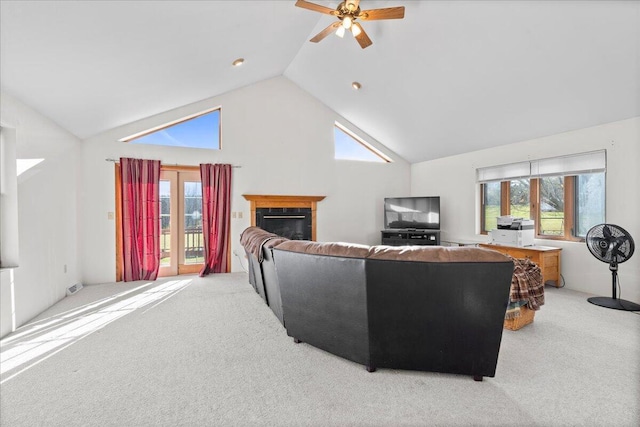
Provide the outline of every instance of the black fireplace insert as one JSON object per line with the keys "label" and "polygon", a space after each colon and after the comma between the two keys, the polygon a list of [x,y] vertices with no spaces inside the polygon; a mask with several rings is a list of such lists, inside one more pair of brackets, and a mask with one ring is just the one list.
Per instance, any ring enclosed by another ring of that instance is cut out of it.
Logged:
{"label": "black fireplace insert", "polygon": [[256,208],[256,226],[275,234],[293,240],[311,240],[312,234],[312,213],[310,208]]}

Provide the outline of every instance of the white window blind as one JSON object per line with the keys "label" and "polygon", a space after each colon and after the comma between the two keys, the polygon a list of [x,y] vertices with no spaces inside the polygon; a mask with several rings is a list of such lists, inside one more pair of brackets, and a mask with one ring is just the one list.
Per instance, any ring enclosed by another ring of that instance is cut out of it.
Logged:
{"label": "white window blind", "polygon": [[530,176],[530,162],[522,162],[496,166],[481,168],[477,169],[477,178],[478,182],[500,181],[521,178]]}
{"label": "white window blind", "polygon": [[592,152],[572,155],[545,159],[537,160],[531,162],[531,173],[533,177],[545,176],[574,175],[587,173],[604,172],[606,169],[606,150]]}
{"label": "white window blind", "polygon": [[543,159],[529,161],[481,168],[477,168],[477,182],[482,183],[493,181],[503,181],[521,178],[532,178],[544,176],[574,175],[579,174],[601,172],[606,171],[606,149],[597,151]]}

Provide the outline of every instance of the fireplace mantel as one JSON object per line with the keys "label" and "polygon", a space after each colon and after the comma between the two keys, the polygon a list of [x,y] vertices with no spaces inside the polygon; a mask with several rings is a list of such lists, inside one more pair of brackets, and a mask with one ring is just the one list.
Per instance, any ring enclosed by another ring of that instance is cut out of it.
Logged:
{"label": "fireplace mantel", "polygon": [[255,227],[256,221],[256,208],[310,208],[312,213],[312,240],[316,240],[316,204],[327,196],[306,196],[284,195],[250,195],[246,194],[242,196],[250,202],[251,218],[251,225]]}

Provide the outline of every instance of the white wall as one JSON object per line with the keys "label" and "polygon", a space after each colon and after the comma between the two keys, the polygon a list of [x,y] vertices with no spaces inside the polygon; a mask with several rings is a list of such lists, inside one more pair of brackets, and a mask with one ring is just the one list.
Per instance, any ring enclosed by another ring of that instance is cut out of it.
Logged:
{"label": "white wall", "polygon": [[51,121],[3,91],[0,102],[0,115],[3,126],[15,132],[16,158],[41,158],[45,160],[18,177],[18,225],[19,267],[13,270],[13,289],[11,289],[10,271],[3,271],[1,276],[0,305],[0,337],[10,332],[13,324],[19,326],[64,297],[66,288],[80,281],[80,273],[78,261],[77,196],[78,166],[81,141]]}
{"label": "white wall", "polygon": [[[640,169],[637,165],[640,161],[640,117],[489,149],[411,165],[412,195],[440,195],[442,208],[442,238],[451,240],[462,239],[488,241],[488,237],[479,233],[479,186],[476,182],[476,168],[602,149],[607,149],[606,200],[606,221],[623,227],[633,236],[636,243],[640,243]],[[611,296],[611,275],[607,265],[591,255],[584,243],[562,242],[546,240],[535,240],[538,245],[561,247],[561,272],[566,281],[566,287],[603,296]],[[619,274],[622,290],[622,298],[640,303],[640,247],[630,260],[620,265]]]}
{"label": "white wall", "polygon": [[14,267],[18,265],[19,259],[19,244],[17,224],[18,224],[18,198],[16,150],[16,133],[14,128],[2,127],[0,130],[0,212],[0,267],[5,268]]}
{"label": "white wall", "polygon": [[[410,188],[410,168],[409,164],[345,121],[333,111],[284,77],[277,77],[112,130],[86,140],[82,146],[82,175],[80,195],[83,283],[112,282],[115,278],[115,221],[108,219],[108,212],[115,211],[114,164],[104,160],[110,158],[129,157],[159,159],[165,164],[196,165],[203,163],[229,163],[242,166],[232,171],[232,211],[243,213],[243,219],[232,219],[232,251],[240,253],[245,267],[244,253],[239,243],[239,235],[250,223],[249,203],[241,194],[325,195],[326,199],[318,203],[317,222],[317,238],[321,241],[339,240],[369,244],[379,243],[382,220],[382,201],[385,196],[406,195]],[[117,142],[120,138],[215,106],[221,106],[221,151],[140,145]],[[341,161],[334,160],[333,125],[335,120],[340,120],[352,130],[391,156],[394,162],[389,164]],[[233,256],[232,271],[242,271],[238,256]]]}

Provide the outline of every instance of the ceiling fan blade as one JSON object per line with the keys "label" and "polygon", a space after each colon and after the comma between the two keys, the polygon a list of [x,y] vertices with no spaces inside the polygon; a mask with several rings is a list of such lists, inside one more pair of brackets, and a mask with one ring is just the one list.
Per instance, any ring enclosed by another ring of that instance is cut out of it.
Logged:
{"label": "ceiling fan blade", "polygon": [[312,42],[316,43],[320,41],[326,37],[334,31],[340,26],[342,22],[338,21],[333,23],[327,27],[311,39],[309,40]]}
{"label": "ceiling fan blade", "polygon": [[356,23],[353,24],[353,27],[357,27],[360,31],[358,35],[356,36],[355,37],[357,41],[361,47],[363,49],[371,45],[373,43],[372,42],[360,24],[356,22]]}
{"label": "ceiling fan blade", "polygon": [[295,6],[322,13],[332,15],[336,15],[336,11],[333,9],[320,5],[319,5],[302,0],[297,0],[295,4]]}
{"label": "ceiling fan blade", "polygon": [[366,10],[361,12],[358,17],[358,19],[370,21],[371,20],[398,19],[404,18],[404,13],[405,9],[403,5],[398,7],[393,7],[387,8]]}

